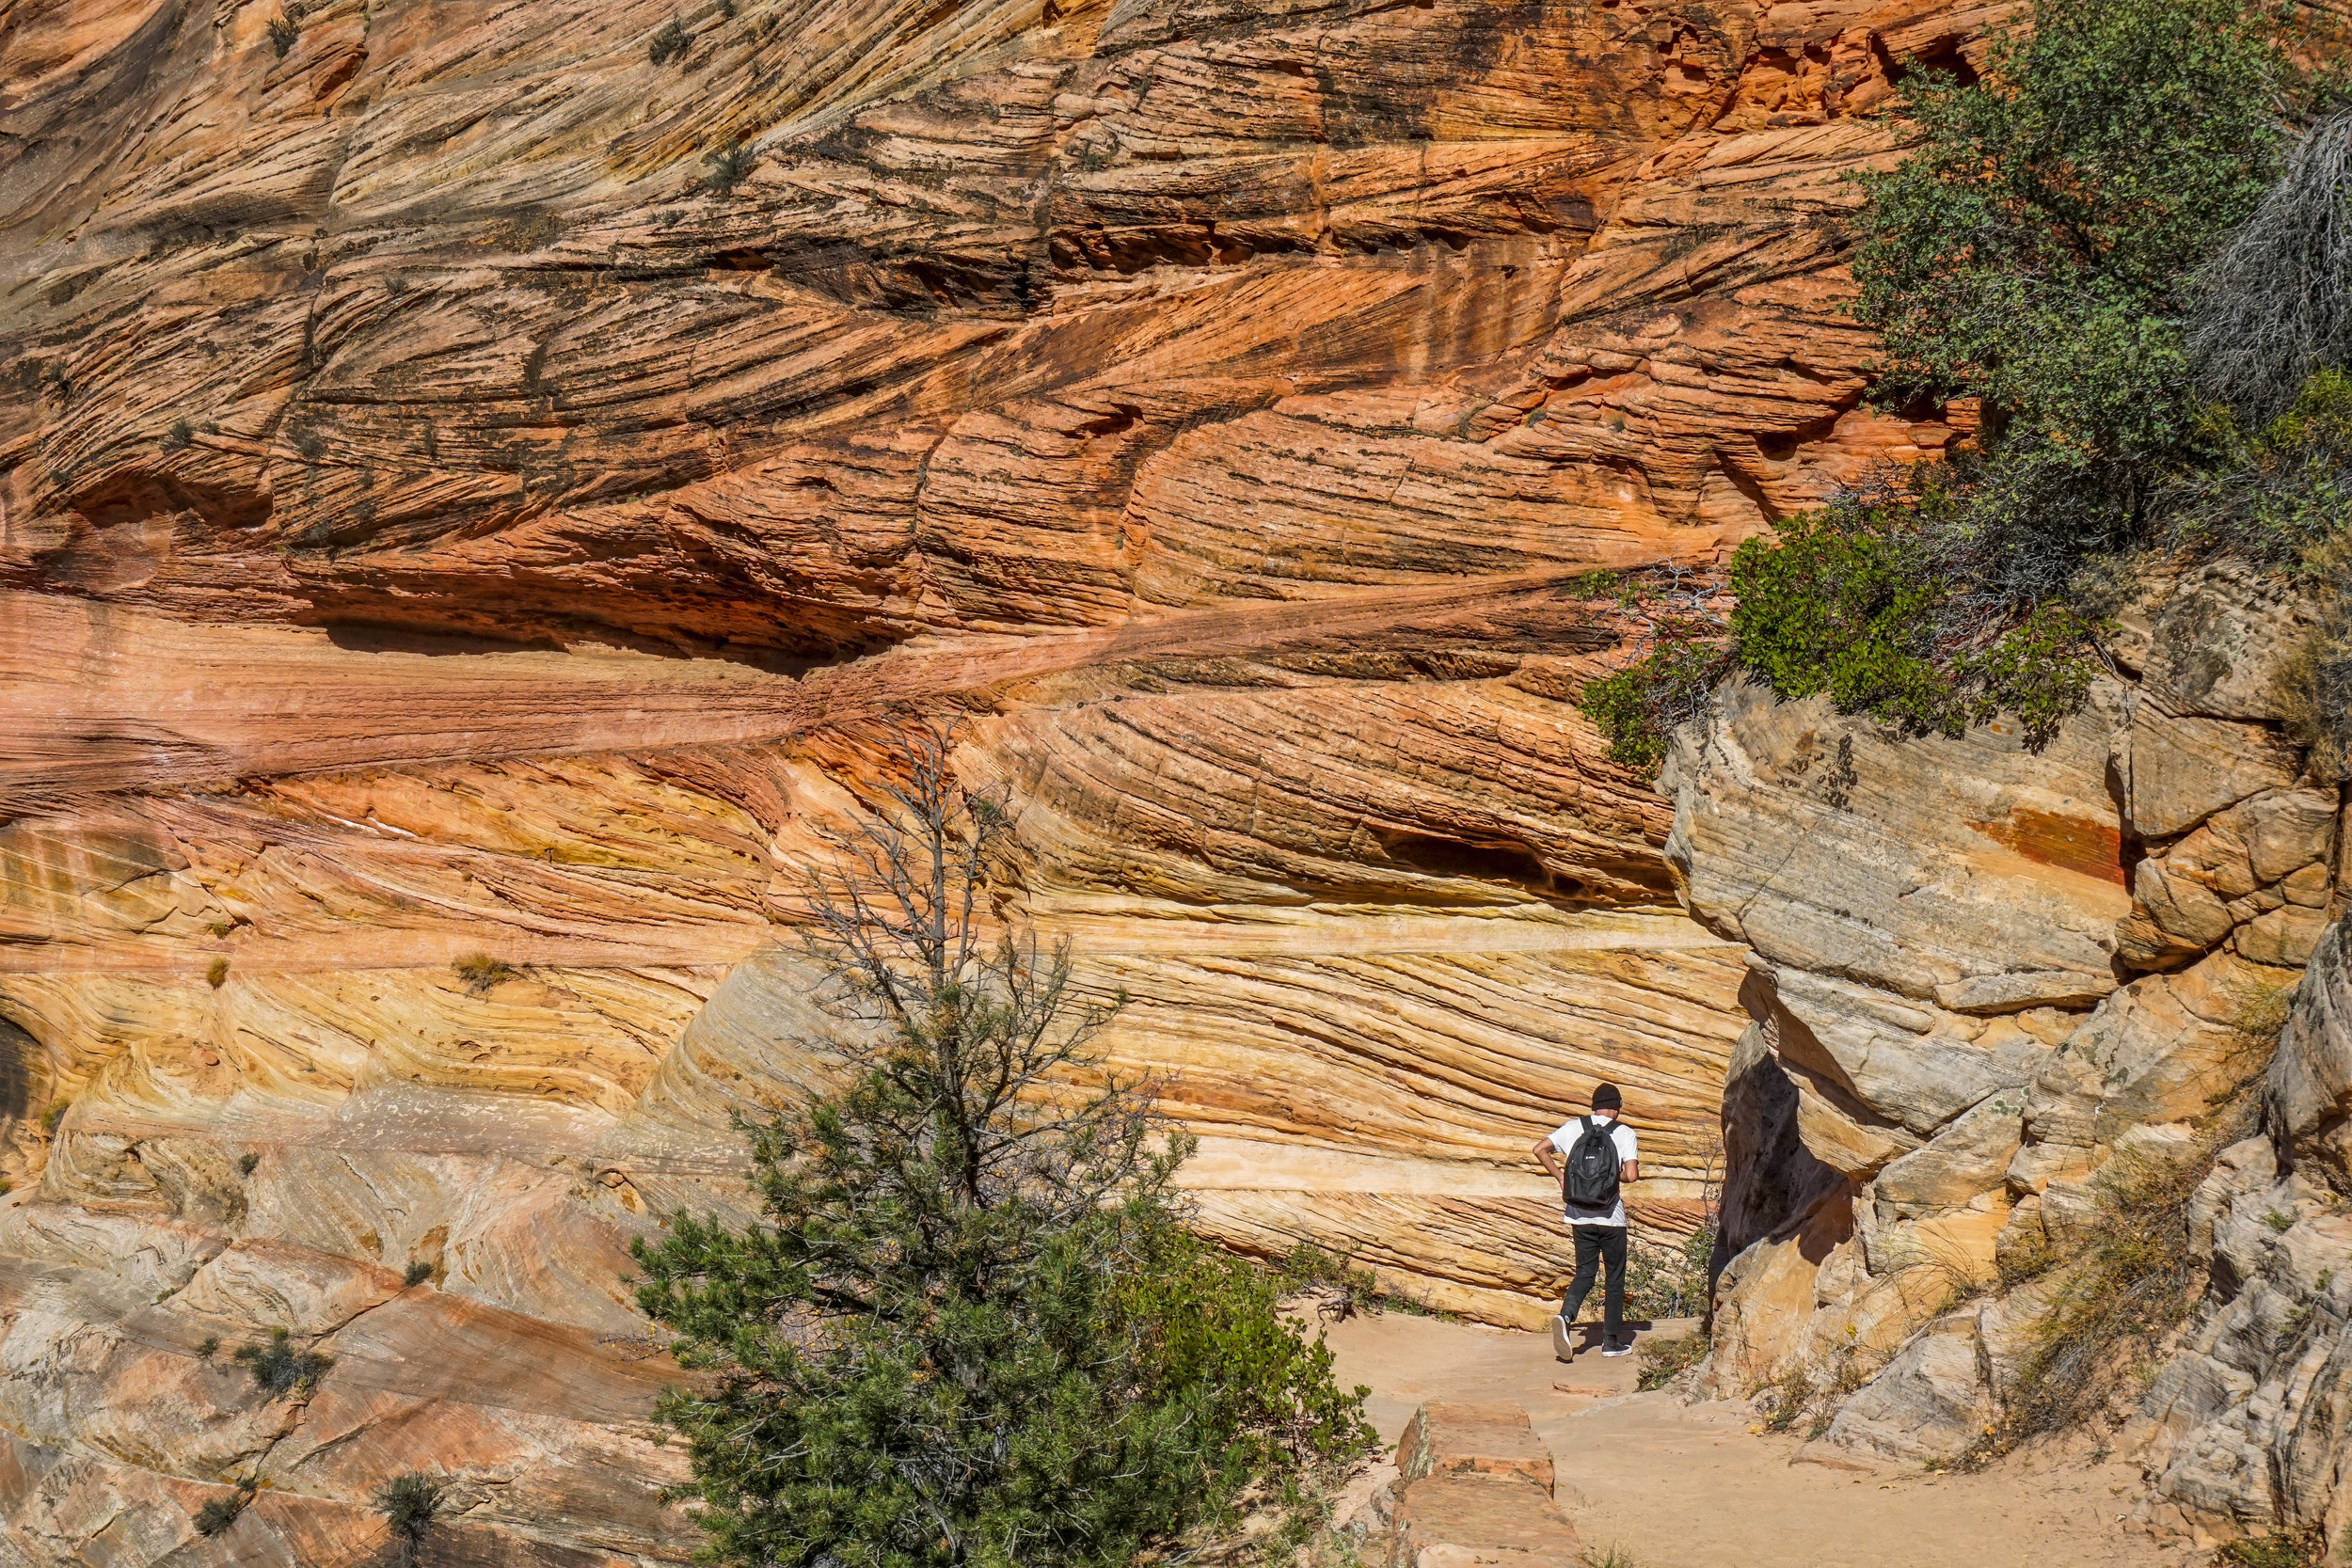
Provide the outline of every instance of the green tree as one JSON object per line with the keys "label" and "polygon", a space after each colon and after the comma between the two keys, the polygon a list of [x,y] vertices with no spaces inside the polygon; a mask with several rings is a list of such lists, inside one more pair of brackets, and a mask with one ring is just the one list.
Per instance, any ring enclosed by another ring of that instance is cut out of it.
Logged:
{"label": "green tree", "polygon": [[1250,1488],[1279,1500],[1319,1465],[1350,1459],[1366,1442],[1359,1399],[1333,1386],[1328,1351],[1278,1313],[1272,1277],[1186,1235],[1169,1182],[1190,1144],[1157,1125],[1145,1086],[1116,1080],[1089,1047],[1117,1004],[1081,1001],[1067,947],[1042,947],[1023,922],[992,917],[987,885],[1010,827],[996,803],[959,788],[945,733],[913,729],[893,746],[899,783],[879,788],[870,824],[835,839],[836,864],[810,880],[811,950],[839,1027],[822,1043],[844,1063],[837,1087],[775,1117],[746,1123],[761,1223],[679,1216],[658,1244],[639,1245],[641,1304],[701,1378],[662,1400],[657,1415],[687,1438],[712,1561],[858,1568],[1113,1563],[1229,1512]]}
{"label": "green tree", "polygon": [[1949,72],[1924,71],[1905,83],[1897,110],[1918,135],[1910,155],[1892,171],[1861,177],[1867,199],[1857,219],[1857,316],[1884,334],[1882,398],[1981,398],[1993,447],[2024,443],[2042,460],[2087,471],[2118,458],[2104,473],[2129,507],[2141,501],[2162,467],[2198,438],[2201,421],[2182,335],[2194,272],[2221,238],[2252,214],[2278,170],[2281,144],[2279,96],[2289,71],[2266,16],[2236,0],[2074,0],[2034,8],[2029,25],[1994,35],[1982,81],[1965,84]]}

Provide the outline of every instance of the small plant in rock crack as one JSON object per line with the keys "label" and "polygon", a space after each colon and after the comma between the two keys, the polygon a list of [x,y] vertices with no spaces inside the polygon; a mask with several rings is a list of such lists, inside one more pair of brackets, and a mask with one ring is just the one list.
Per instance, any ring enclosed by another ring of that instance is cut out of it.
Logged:
{"label": "small plant in rock crack", "polygon": [[250,1176],[257,1168],[260,1159],[258,1152],[249,1151],[238,1159],[237,1168],[241,1176]]}
{"label": "small plant in rock crack", "polygon": [[41,1124],[45,1132],[54,1136],[71,1107],[71,1101],[62,1100],[52,1102],[42,1115]]}
{"label": "small plant in rock crack", "polygon": [[297,22],[284,15],[270,21],[267,24],[267,35],[276,55],[282,58],[288,54],[298,40],[300,31]]}
{"label": "small plant in rock crack", "polygon": [[217,1336],[208,1336],[198,1345],[196,1354],[199,1361],[210,1363],[219,1349],[220,1342]]}
{"label": "small plant in rock crack", "polygon": [[679,23],[674,18],[657,30],[649,41],[648,56],[652,65],[659,66],[686,54],[691,46],[691,38]]}
{"label": "small plant in rock crack", "polygon": [[707,155],[706,161],[712,169],[706,181],[707,187],[716,195],[726,196],[742,181],[756,162],[756,152],[736,141],[718,152]]}
{"label": "small plant in rock crack", "polygon": [[311,1350],[294,1348],[287,1329],[274,1328],[267,1345],[246,1345],[235,1351],[233,1359],[249,1369],[258,1386],[276,1397],[311,1385],[332,1366],[332,1358]]}
{"label": "small plant in rock crack", "polygon": [[208,987],[217,990],[224,986],[229,975],[230,967],[227,958],[215,958],[208,966],[205,976]]}
{"label": "small plant in rock crack", "polygon": [[194,431],[183,418],[174,421],[159,443],[163,451],[173,451],[183,450],[192,444]]}
{"label": "small plant in rock crack", "polygon": [[477,995],[484,995],[501,982],[518,977],[518,972],[504,961],[484,953],[475,953],[456,959],[452,965],[453,971],[469,990]]}
{"label": "small plant in rock crack", "polygon": [[413,1563],[422,1541],[431,1528],[446,1489],[446,1483],[420,1473],[408,1473],[390,1479],[376,1489],[373,1499],[375,1509],[383,1514],[393,1536],[401,1544],[403,1561]]}
{"label": "small plant in rock crack", "polygon": [[429,1260],[419,1259],[409,1262],[405,1274],[405,1283],[411,1288],[423,1283],[433,1278],[434,1266]]}
{"label": "small plant in rock crack", "polygon": [[225,1532],[243,1513],[254,1495],[254,1487],[247,1481],[230,1495],[210,1500],[195,1514],[193,1522],[199,1534],[209,1538]]}

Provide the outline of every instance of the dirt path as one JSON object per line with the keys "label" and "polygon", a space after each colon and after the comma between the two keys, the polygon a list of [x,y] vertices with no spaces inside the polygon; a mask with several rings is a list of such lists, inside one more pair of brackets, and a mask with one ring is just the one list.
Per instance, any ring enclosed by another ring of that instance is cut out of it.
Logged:
{"label": "dirt path", "polygon": [[1911,1467],[1851,1469],[1813,1462],[1798,1438],[1752,1432],[1755,1418],[1741,1403],[1682,1405],[1670,1395],[1632,1393],[1634,1360],[1582,1355],[1572,1368],[1554,1363],[1547,1337],[1391,1313],[1338,1324],[1328,1332],[1342,1383],[1370,1386],[1369,1414],[1385,1441],[1393,1444],[1415,1405],[1433,1399],[1518,1402],[1555,1456],[1559,1500],[1597,1563],[1613,1546],[1629,1568],[2189,1568],[2207,1560],[2183,1544],[2159,1544],[2116,1515],[2129,1513],[2141,1490],[2137,1468],[2117,1463],[2016,1458],[1979,1475],[1940,1476]]}

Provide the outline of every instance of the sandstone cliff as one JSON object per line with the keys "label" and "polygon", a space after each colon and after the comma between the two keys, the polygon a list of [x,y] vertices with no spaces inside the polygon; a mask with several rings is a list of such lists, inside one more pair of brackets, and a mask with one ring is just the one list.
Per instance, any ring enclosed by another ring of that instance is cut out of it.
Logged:
{"label": "sandstone cliff", "polygon": [[[0,19],[0,1542],[26,1561],[358,1561],[378,1544],[366,1489],[409,1467],[455,1475],[461,1539],[487,1561],[672,1560],[691,1534],[652,1494],[676,1464],[638,1423],[665,1370],[620,1285],[626,1240],[676,1206],[729,1200],[728,1111],[792,1090],[800,989],[772,935],[814,824],[861,808],[877,711],[910,702],[967,718],[960,767],[1018,811],[1026,908],[1134,999],[1113,1049],[1174,1076],[1206,1225],[1243,1246],[1332,1242],[1464,1311],[1523,1321],[1559,1269],[1551,1205],[1520,1150],[1596,1075],[1618,1078],[1644,1108],[1656,1227],[1694,1220],[1751,941],[1695,924],[1676,902],[1663,803],[1604,761],[1572,698],[1636,626],[1577,580],[1594,568],[1696,568],[1871,464],[1940,451],[1951,431],[1863,406],[1868,343],[1839,312],[1841,176],[1888,153],[1876,112],[1907,59],[1960,64],[1995,6],[1518,0],[646,4],[31,0]],[[2063,1012],[2098,978],[2083,936],[2051,942],[2025,993],[1963,952],[1931,977]],[[308,1402],[265,1400],[225,1354],[281,1327],[336,1358]],[[2122,892],[2013,812],[2019,865],[2070,865],[2047,907],[2106,919]],[[232,1537],[197,1539],[189,1518],[246,1477],[263,1485]],[[2013,1060],[2032,1011],[1966,1025],[1988,1064]],[[2066,796],[2069,779],[2017,763],[2019,788]],[[1874,1137],[1925,1145],[1940,1110]]]}
{"label": "sandstone cliff", "polygon": [[[2112,1386],[2112,1438],[2149,1470],[2152,1526],[2205,1537],[2322,1528],[2332,1541],[2352,1519],[2344,1412],[2352,1352],[2343,1290],[2345,1106],[2352,1064],[2344,1011],[2344,786],[2313,773],[2281,734],[2280,681],[2311,610],[2292,595],[2225,565],[2158,586],[2123,618],[2110,650],[2116,675],[2039,755],[1999,723],[1958,740],[1896,740],[1814,704],[1781,704],[1737,687],[1680,739],[1666,780],[1678,803],[1668,852],[1703,923],[1751,948],[1742,999],[1753,1020],[1733,1055],[1724,1106],[1730,1166],[1709,1386],[1807,1402],[1823,1443],[1883,1460],[1950,1462],[2000,1434],[2026,1386],[2047,1306],[2067,1276],[2040,1264],[2106,1225],[2182,1226],[2199,1304],[2180,1342],[2161,1344],[2153,1386]],[[2120,1213],[2101,1192],[2118,1159],[2210,1171],[2180,1217]]]}

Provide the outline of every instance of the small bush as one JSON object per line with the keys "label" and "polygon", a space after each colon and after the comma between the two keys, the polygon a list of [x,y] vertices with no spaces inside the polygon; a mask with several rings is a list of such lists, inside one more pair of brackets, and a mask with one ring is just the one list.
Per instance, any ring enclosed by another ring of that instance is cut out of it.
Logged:
{"label": "small bush", "polygon": [[453,971],[469,990],[477,995],[485,994],[499,984],[517,977],[518,972],[504,961],[483,953],[476,953],[457,959],[452,965]]}
{"label": "small bush", "polygon": [[653,66],[660,66],[685,55],[691,47],[691,38],[677,20],[673,18],[657,30],[649,41],[648,57]]}
{"label": "small bush", "polygon": [[250,1176],[258,1166],[260,1159],[258,1152],[249,1151],[240,1157],[237,1163],[237,1168],[241,1176]]}
{"label": "small bush", "polygon": [[414,1287],[432,1279],[435,1271],[434,1266],[429,1260],[420,1259],[410,1261],[405,1273],[405,1284],[409,1287]]}
{"label": "small bush", "polygon": [[162,450],[171,451],[184,450],[192,444],[194,431],[184,419],[174,420],[160,443]]}
{"label": "small bush", "polygon": [[215,958],[207,967],[205,978],[209,987],[216,990],[224,986],[230,973],[230,961],[225,958]]}
{"label": "small bush", "polygon": [[332,1366],[332,1358],[316,1352],[292,1346],[287,1329],[276,1328],[266,1345],[246,1345],[234,1352],[233,1360],[249,1368],[256,1385],[273,1397],[310,1386]]}
{"label": "small bush", "polygon": [[1626,1312],[1638,1319],[1701,1317],[1707,1311],[1711,1282],[1709,1268],[1713,1241],[1712,1227],[1701,1227],[1672,1247],[1636,1241],[1629,1243],[1626,1278]]}
{"label": "small bush", "polygon": [[199,1361],[210,1363],[219,1349],[220,1342],[217,1336],[207,1336],[197,1348],[197,1355]]}
{"label": "small bush", "polygon": [[720,196],[726,196],[744,179],[757,161],[755,150],[737,142],[705,158],[711,171],[705,182],[708,189]]}
{"label": "small bush", "polygon": [[243,1513],[250,1499],[251,1493],[241,1489],[227,1496],[211,1499],[194,1516],[194,1525],[199,1534],[209,1538],[225,1532]]}
{"label": "small bush", "polygon": [[1637,1344],[1637,1389],[1646,1391],[1661,1387],[1706,1357],[1710,1343],[1703,1334],[1692,1334],[1671,1338],[1645,1337]]}
{"label": "small bush", "polygon": [[1656,776],[1677,727],[1703,713],[1711,688],[1732,667],[1733,657],[1708,627],[1671,626],[1642,660],[1587,686],[1579,705],[1609,742],[1610,759],[1645,777]]}
{"label": "small bush", "polygon": [[281,16],[267,23],[267,35],[275,54],[281,58],[289,53],[301,35],[297,21]]}
{"label": "small bush", "polygon": [[54,1101],[44,1110],[41,1119],[41,1124],[45,1132],[54,1136],[70,1110],[72,1101],[59,1100]]}
{"label": "small bush", "polygon": [[404,1557],[411,1561],[437,1514],[447,1483],[417,1472],[397,1476],[380,1485],[373,1494],[373,1506],[386,1519],[389,1528],[402,1545]]}

